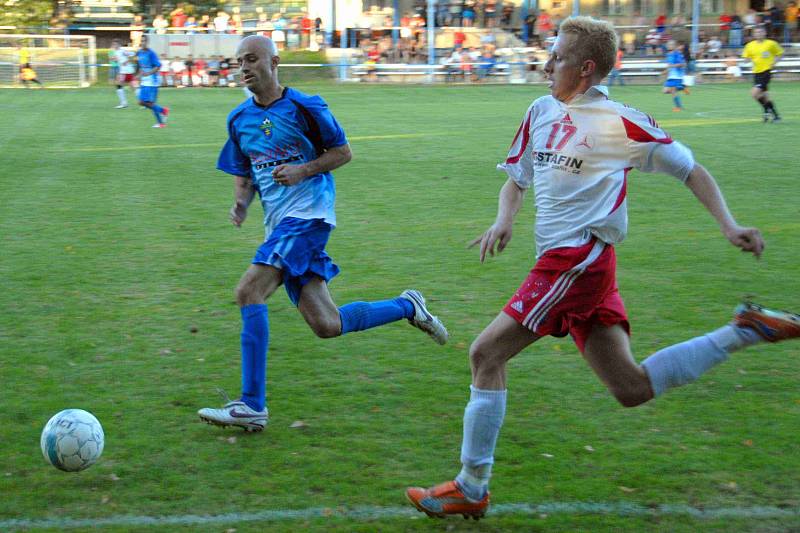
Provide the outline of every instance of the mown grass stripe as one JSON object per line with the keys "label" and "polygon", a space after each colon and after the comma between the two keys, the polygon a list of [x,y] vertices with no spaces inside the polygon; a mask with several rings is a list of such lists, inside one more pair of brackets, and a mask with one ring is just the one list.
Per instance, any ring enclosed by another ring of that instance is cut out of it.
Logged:
{"label": "mown grass stripe", "polygon": [[[78,147],[63,149],[53,150],[59,152],[104,152],[127,151],[183,148],[207,148],[212,147],[221,148],[222,143],[183,143],[180,144],[130,145],[126,146],[106,147],[91,146],[89,147]],[[405,134],[370,135],[358,136],[352,136],[348,137],[349,141],[377,140],[400,139],[426,137],[430,136],[445,135],[444,133],[409,133]]]}

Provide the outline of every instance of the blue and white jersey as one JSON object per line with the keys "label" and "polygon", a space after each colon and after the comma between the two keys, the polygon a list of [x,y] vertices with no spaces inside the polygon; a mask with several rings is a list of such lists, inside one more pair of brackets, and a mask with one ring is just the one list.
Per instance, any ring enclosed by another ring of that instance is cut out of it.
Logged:
{"label": "blue and white jersey", "polygon": [[669,69],[667,79],[683,79],[685,69],[681,66],[675,66],[686,63],[682,52],[678,50],[673,50],[667,54],[666,59]]}
{"label": "blue and white jersey", "polygon": [[316,174],[292,186],[277,185],[272,178],[272,170],[280,164],[301,164],[319,158],[326,150],[348,144],[345,134],[321,97],[308,95],[287,87],[280,98],[265,107],[258,105],[252,96],[229,114],[227,122],[229,137],[219,156],[217,168],[229,174],[251,178],[259,195],[265,214],[264,222],[267,236],[284,217],[306,219],[322,219],[329,224],[335,225],[335,186],[333,176],[330,172]]}
{"label": "blue and white jersey", "polygon": [[137,59],[139,66],[140,72],[152,70],[155,66],[156,69],[154,73],[146,76],[141,76],[141,86],[146,87],[157,87],[161,85],[159,70],[161,64],[156,53],[152,49],[146,48],[148,49],[141,49],[137,51]]}

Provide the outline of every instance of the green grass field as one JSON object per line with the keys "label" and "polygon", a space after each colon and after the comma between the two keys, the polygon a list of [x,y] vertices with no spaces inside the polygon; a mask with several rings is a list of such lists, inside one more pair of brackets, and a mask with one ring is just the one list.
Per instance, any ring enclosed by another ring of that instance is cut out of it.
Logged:
{"label": "green grass field", "polygon": [[[531,199],[518,216],[514,240],[502,255],[481,265],[465,244],[492,223],[503,176],[493,168],[504,156],[528,104],[545,89],[525,86],[421,87],[342,86],[298,87],[323,93],[351,139],[354,161],[336,172],[338,225],[327,250],[344,271],[330,286],[336,302],[393,297],[407,287],[420,288],[451,331],[450,344],[441,348],[404,322],[331,340],[316,339],[281,290],[269,302],[271,334],[268,375],[271,421],[265,433],[253,434],[201,424],[195,410],[220,403],[215,387],[239,393],[239,319],[232,291],[264,235],[259,206],[239,231],[227,222],[233,179],[214,169],[228,113],[243,98],[240,90],[163,90],[159,100],[173,109],[168,129],[151,130],[152,114],[134,107],[117,111],[113,89],[0,91],[2,165],[0,179],[0,529],[107,529],[113,531],[416,530],[512,531],[788,531],[800,529],[800,363],[797,343],[758,347],[737,354],[696,383],[634,410],[621,408],[588,369],[569,339],[544,339],[513,360],[509,369],[509,408],[498,446],[492,492],[496,511],[479,523],[429,520],[404,504],[404,487],[441,482],[457,474],[462,416],[469,385],[468,346],[525,277],[534,260]],[[775,83],[771,91],[785,121],[764,125],[745,84],[700,86],[685,100],[686,114],[672,114],[670,99],[653,86],[614,88],[614,97],[649,112],[715,174],[740,223],[761,227],[768,244],[760,262],[731,248],[691,193],[671,177],[633,172],[629,182],[630,235],[617,249],[621,291],[632,320],[634,350],[640,360],[659,348],[711,330],[729,320],[733,308],[745,294],[779,308],[800,309],[797,142],[800,131],[800,84]],[[39,449],[39,433],[50,415],[69,406],[91,410],[105,426],[107,448],[98,464],[80,474],[66,474],[46,465]]]}

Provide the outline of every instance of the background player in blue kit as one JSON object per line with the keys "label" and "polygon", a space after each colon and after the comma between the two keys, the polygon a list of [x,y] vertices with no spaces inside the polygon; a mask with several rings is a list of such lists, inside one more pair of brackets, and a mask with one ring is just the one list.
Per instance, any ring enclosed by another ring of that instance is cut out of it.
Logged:
{"label": "background player in blue kit", "polygon": [[416,290],[407,290],[392,300],[373,302],[355,302],[336,308],[326,285],[340,271],[325,251],[325,245],[336,222],[334,213],[335,187],[331,171],[351,161],[351,152],[344,132],[320,96],[310,96],[279,84],[277,74],[279,59],[273,40],[260,36],[250,36],[242,40],[236,52],[243,82],[254,95],[231,112],[228,118],[228,139],[220,154],[216,168],[235,176],[235,201],[230,213],[231,222],[238,227],[245,220],[250,203],[258,192],[265,214],[266,238],[237,286],[236,298],[241,310],[243,325],[241,337],[242,363],[242,397],[219,409],[203,408],[197,414],[207,422],[222,426],[235,425],[250,431],[262,431],[268,419],[266,400],[266,357],[268,341],[268,317],[266,301],[281,284],[316,335],[327,338],[367,329],[405,318],[440,344],[446,343],[448,334],[441,322],[426,310],[424,297]]}
{"label": "background player in blue kit", "polygon": [[683,44],[673,41],[669,41],[667,46],[670,51],[666,56],[667,70],[667,78],[664,84],[663,92],[672,95],[674,104],[673,111],[682,111],[683,109],[679,91],[686,91],[683,80],[685,72],[686,64],[683,52]]}
{"label": "background player in blue kit", "polygon": [[169,114],[169,108],[160,106],[156,104],[158,89],[160,82],[160,78],[159,69],[161,64],[156,53],[152,50],[148,48],[148,40],[147,36],[142,36],[141,45],[140,49],[137,53],[137,57],[140,81],[139,98],[139,104],[148,108],[153,112],[157,122],[152,126],[155,128],[162,128],[166,126],[166,121]]}

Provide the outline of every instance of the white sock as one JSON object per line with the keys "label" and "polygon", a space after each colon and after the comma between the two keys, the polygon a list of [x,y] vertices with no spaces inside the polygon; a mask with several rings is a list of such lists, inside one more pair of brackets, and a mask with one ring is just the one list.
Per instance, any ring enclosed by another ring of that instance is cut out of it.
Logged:
{"label": "white sock", "polygon": [[120,105],[128,105],[126,97],[124,88],[120,88],[116,90],[120,103]]}
{"label": "white sock", "polygon": [[468,498],[476,500],[482,499],[488,489],[488,483],[490,478],[497,438],[504,419],[507,391],[482,390],[471,386],[470,400],[465,409],[463,435],[461,455],[462,469],[456,478],[457,483]]}
{"label": "white sock", "polygon": [[710,333],[663,349],[648,357],[642,364],[648,375],[655,397],[659,396],[670,389],[693,382],[712,367],[727,360],[729,354],[735,351],[760,342],[760,336],[752,330],[731,325],[727,325]]}

